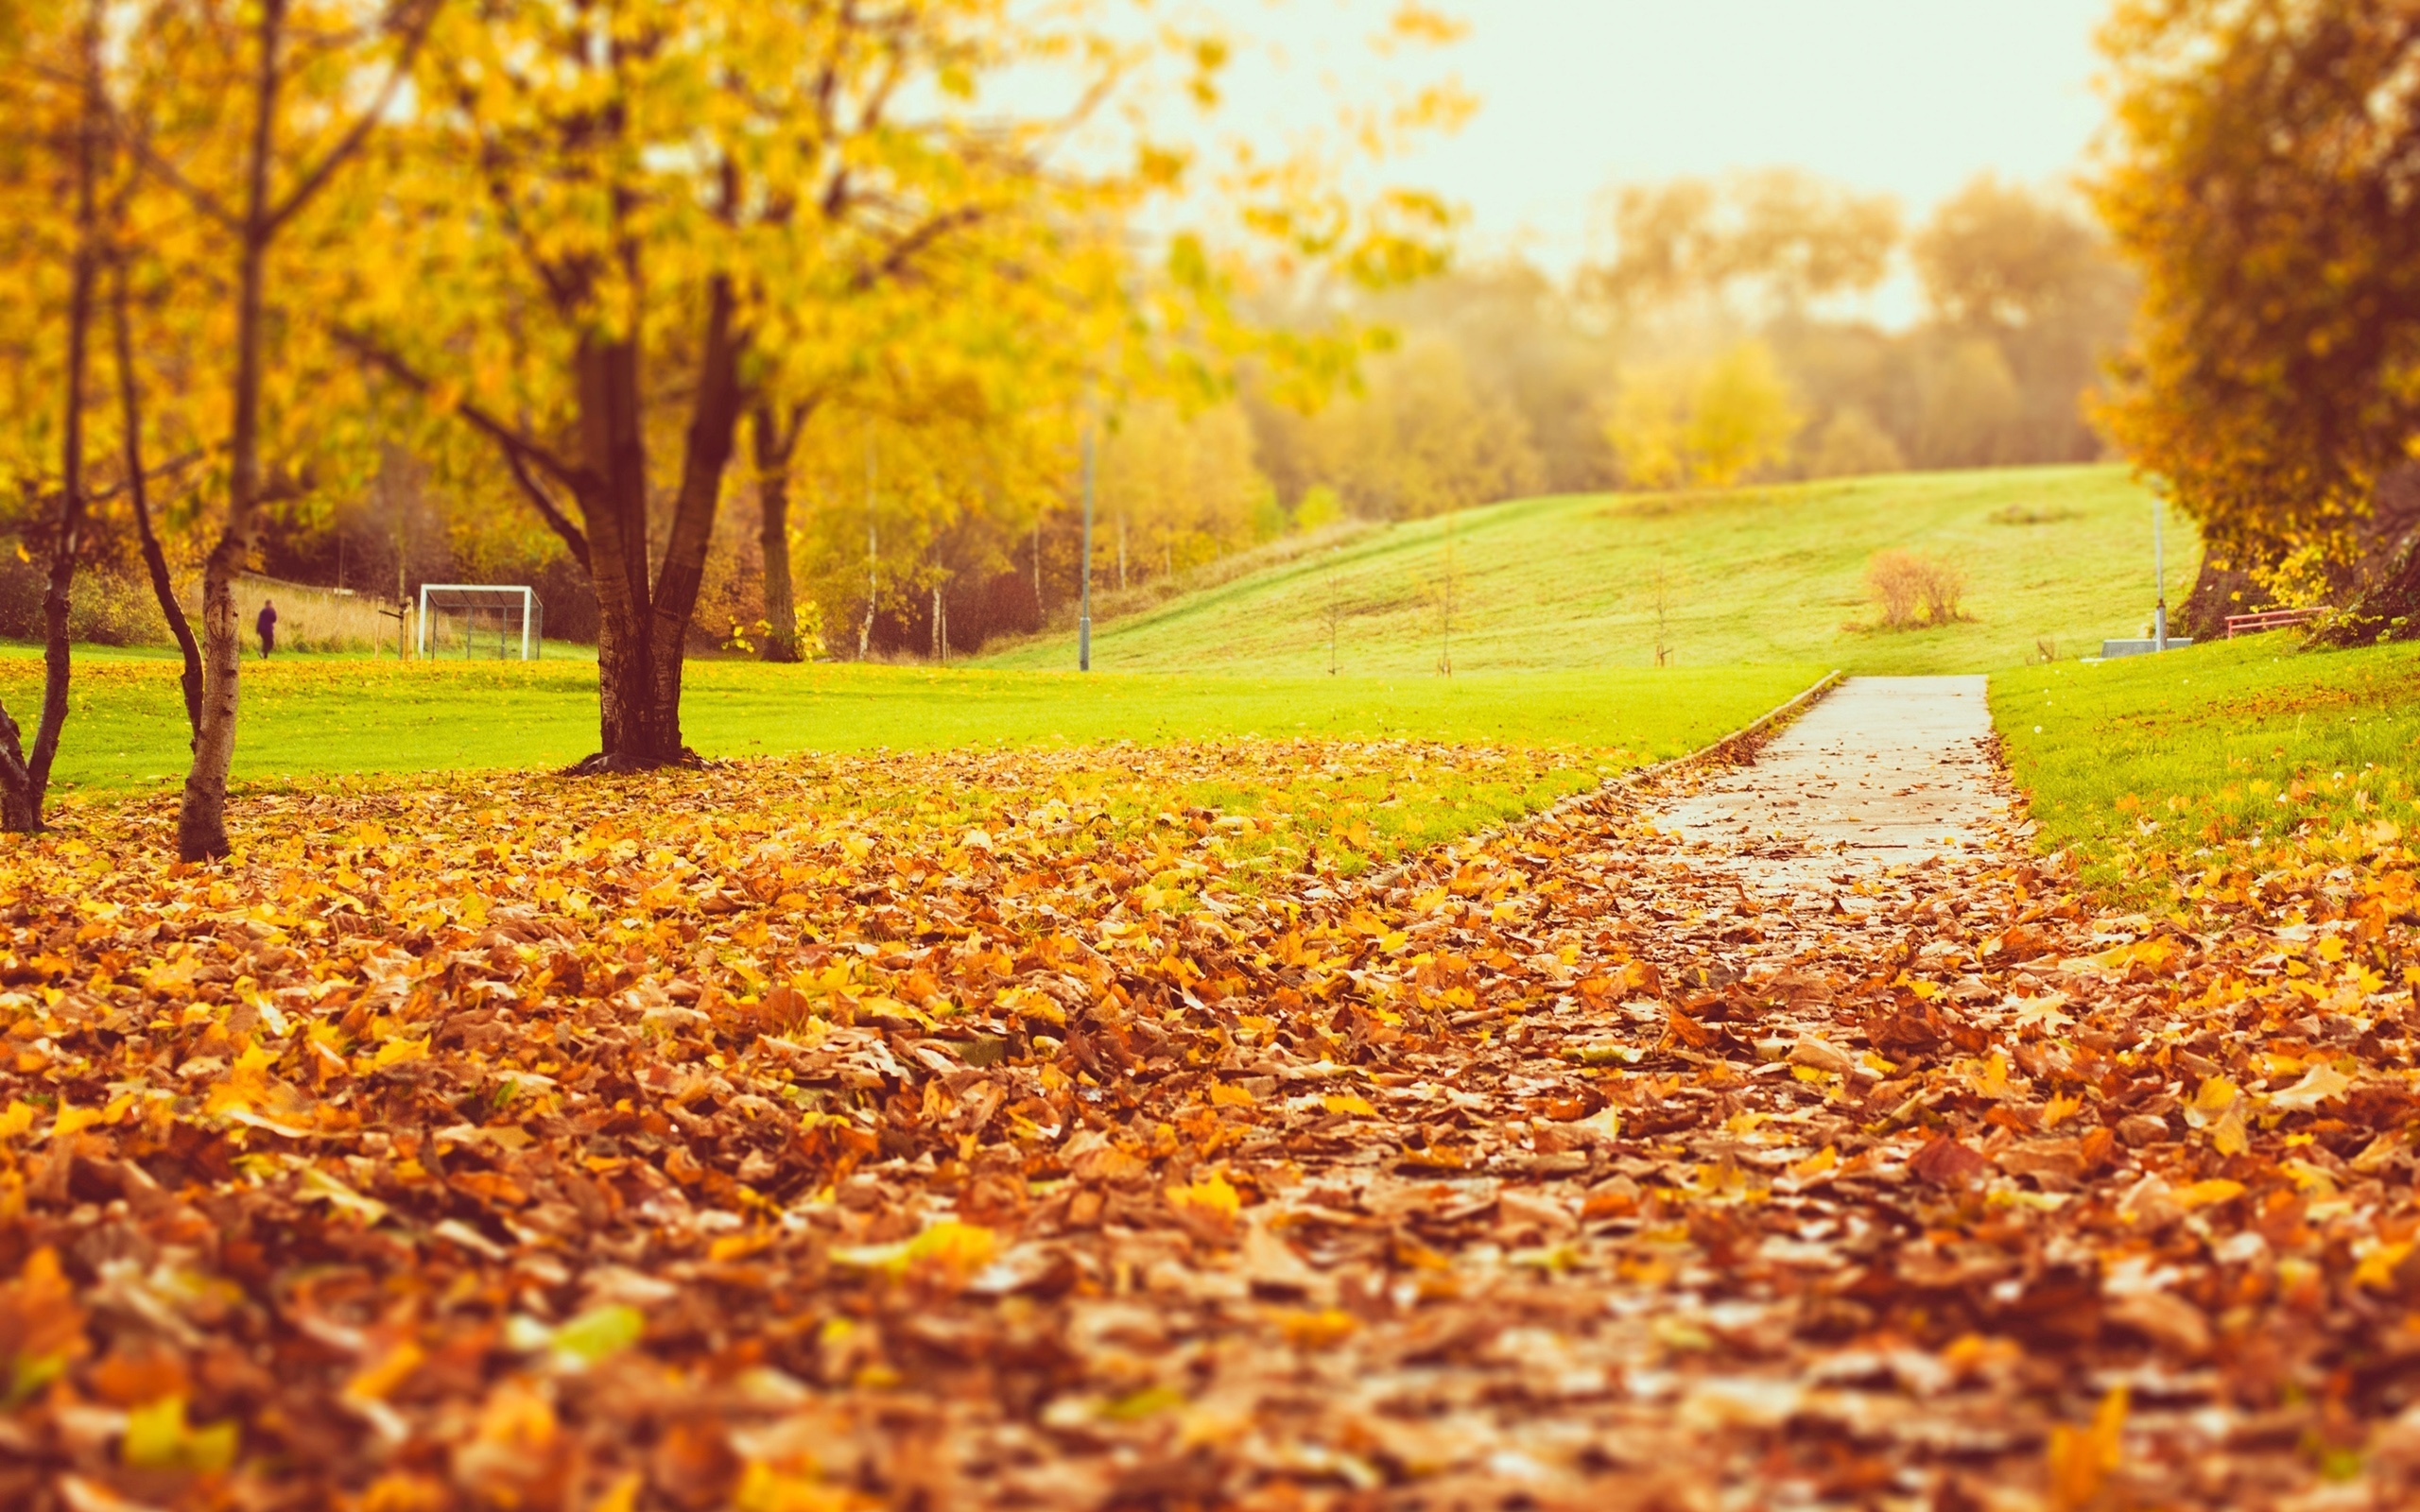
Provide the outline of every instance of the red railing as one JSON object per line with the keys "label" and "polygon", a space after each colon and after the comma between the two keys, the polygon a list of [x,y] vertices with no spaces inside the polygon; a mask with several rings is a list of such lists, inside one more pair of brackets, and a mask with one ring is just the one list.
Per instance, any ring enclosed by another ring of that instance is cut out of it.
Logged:
{"label": "red railing", "polygon": [[2238,634],[2250,634],[2306,624],[2330,611],[2325,607],[2272,610],[2250,614],[2228,616],[2225,621],[2227,639],[2233,639]]}

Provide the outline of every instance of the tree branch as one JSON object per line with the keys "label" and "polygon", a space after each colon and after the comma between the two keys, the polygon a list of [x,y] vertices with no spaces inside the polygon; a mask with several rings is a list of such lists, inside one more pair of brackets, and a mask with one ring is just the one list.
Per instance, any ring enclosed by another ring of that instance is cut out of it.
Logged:
{"label": "tree branch", "polygon": [[[593,483],[587,472],[570,463],[517,427],[471,402],[458,402],[453,408],[468,423],[525,465],[532,465],[579,498],[592,490]],[[330,326],[331,338],[362,360],[424,397],[436,389],[435,382],[370,334],[350,326]]]}
{"label": "tree branch", "polygon": [[418,0],[419,11],[404,36],[403,46],[376,97],[318,163],[308,170],[284,198],[266,217],[268,230],[273,231],[292,217],[332,180],[336,171],[361,146],[393,101],[442,5],[444,0]]}
{"label": "tree branch", "polygon": [[501,449],[516,484],[544,521],[562,540],[583,570],[593,574],[588,541],[584,534],[552,500],[517,450],[508,446]]}
{"label": "tree branch", "polygon": [[902,235],[879,262],[860,270],[852,282],[855,289],[861,292],[880,282],[900,276],[918,255],[949,232],[983,220],[987,212],[980,206],[966,206],[933,215],[919,226]]}
{"label": "tree branch", "polygon": [[243,219],[214,194],[185,177],[182,171],[155,149],[145,134],[128,131],[120,122],[118,136],[147,169],[191,203],[195,209],[228,232],[241,234]]}
{"label": "tree branch", "polygon": [[[141,475],[145,482],[163,478],[184,470],[204,458],[208,454],[201,450],[193,450],[162,463],[147,467]],[[131,491],[126,479],[122,479],[105,488],[85,490],[85,496],[90,503],[97,504],[110,502]],[[31,496],[38,507],[56,505],[61,495],[61,490],[47,487],[46,491],[34,491]],[[43,490],[51,480],[37,480],[32,487]]]}

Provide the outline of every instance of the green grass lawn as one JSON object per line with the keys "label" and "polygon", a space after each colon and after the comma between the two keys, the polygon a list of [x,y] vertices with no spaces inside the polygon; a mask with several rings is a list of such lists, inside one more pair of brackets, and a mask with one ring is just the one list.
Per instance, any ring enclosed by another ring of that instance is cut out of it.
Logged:
{"label": "green grass lawn", "polygon": [[[707,661],[689,665],[683,719],[689,742],[710,758],[792,752],[1167,741],[1243,736],[1407,737],[1571,750],[1580,768],[1658,760],[1711,741],[1802,690],[1822,674],[1815,666],[1564,672],[1521,677],[1394,678],[1127,676]],[[418,662],[319,657],[247,662],[235,775],[243,780],[561,765],[597,747],[595,662]],[[80,652],[70,718],[63,733],[54,788],[61,792],[154,791],[182,781],[188,754],[172,659]],[[22,650],[0,658],[0,699],[28,727],[39,698],[40,661]]]}
{"label": "green grass lawn", "polygon": [[[1328,667],[1327,605],[1340,606],[1338,657],[1345,673],[1403,677],[1432,672],[1439,659],[1449,543],[1455,604],[1451,656],[1457,672],[1650,666],[1657,634],[1655,573],[1664,572],[1666,639],[1680,667],[1779,662],[1876,673],[1974,672],[2021,665],[2048,640],[2064,658],[2097,650],[2101,638],[2137,634],[2152,603],[2152,501],[2119,467],[2100,466],[1907,474],[1694,495],[1552,497],[1506,504],[1389,529],[1095,628],[1095,667],[1127,671],[1231,670],[1270,674],[1322,673]],[[1873,618],[1863,580],[1870,557],[1892,548],[1944,556],[1965,570],[1967,623],[1888,633],[1845,627]],[[1073,640],[1063,635],[1005,649],[988,664],[1028,668],[1073,664]],[[2170,601],[2181,599],[2199,560],[2189,523],[2170,518]]]}
{"label": "green grass lawn", "polygon": [[2108,890],[2149,898],[2173,874],[2200,872],[2223,853],[2262,860],[2351,826],[2394,825],[2407,836],[2420,826],[2420,644],[2325,653],[2299,653],[2292,634],[2271,635],[2093,665],[2066,663],[2012,671],[1993,678],[1990,699],[2014,777],[2027,794],[2045,849],[2072,849],[2084,859],[2087,880]]}

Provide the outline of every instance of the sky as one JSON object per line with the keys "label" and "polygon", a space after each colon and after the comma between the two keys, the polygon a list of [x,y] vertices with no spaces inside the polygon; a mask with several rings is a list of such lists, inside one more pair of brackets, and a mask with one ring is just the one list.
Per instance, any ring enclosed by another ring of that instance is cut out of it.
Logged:
{"label": "sky", "polygon": [[1384,70],[1454,75],[1479,99],[1479,112],[1455,137],[1428,143],[1396,163],[1392,177],[1439,191],[1466,207],[1473,251],[1520,250],[1557,272],[1584,258],[1606,185],[1786,163],[1899,199],[1914,220],[1981,170],[2039,183],[2073,174],[2101,118],[2091,37],[2110,0],[1430,0],[1471,26],[1463,41],[1420,60],[1377,61],[1366,43],[1393,0],[1214,0],[1238,28],[1265,41],[1273,56],[1253,59],[1231,81],[1230,108],[1267,126],[1298,118],[1343,94],[1366,97]]}

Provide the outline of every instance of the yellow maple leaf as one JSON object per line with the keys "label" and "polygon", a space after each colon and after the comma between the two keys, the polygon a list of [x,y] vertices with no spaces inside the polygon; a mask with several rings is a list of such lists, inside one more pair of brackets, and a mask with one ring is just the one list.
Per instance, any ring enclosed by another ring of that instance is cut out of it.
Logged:
{"label": "yellow maple leaf", "polygon": [[2230,1200],[2246,1191],[2242,1183],[2225,1178],[2210,1178],[2191,1184],[2175,1192],[2172,1197],[2180,1206],[2189,1211],[2198,1208]]}
{"label": "yellow maple leaf", "polygon": [[392,1039],[381,1045],[372,1057],[372,1069],[382,1069],[406,1062],[425,1059],[428,1054],[430,1040],[425,1037],[416,1040]]}
{"label": "yellow maple leaf", "polygon": [[2127,1387],[2115,1387],[2100,1403],[2089,1427],[2054,1426],[2048,1447],[2049,1477],[2052,1504],[2063,1512],[2076,1512],[2095,1502],[2107,1476],[2123,1464],[2123,1435],[2129,1405]]}
{"label": "yellow maple leaf", "polygon": [[2233,1082],[2222,1076],[2211,1076],[2204,1080],[2191,1102],[2186,1108],[2187,1121],[2198,1128],[2206,1126],[2234,1106],[2240,1091]]}
{"label": "yellow maple leaf", "polygon": [[237,1110],[253,1110],[271,1101],[273,1083],[268,1072],[273,1059],[266,1048],[256,1043],[245,1050],[212,1087],[204,1105],[205,1112],[216,1115]]}
{"label": "yellow maple leaf", "polygon": [[1356,1093],[1327,1094],[1321,1099],[1323,1107],[1329,1113],[1361,1117],[1377,1117],[1379,1111],[1364,1098]]}
{"label": "yellow maple leaf", "polygon": [[2353,1284],[2383,1292],[2395,1291],[2396,1271],[2414,1247],[2413,1241],[2380,1243],[2364,1256],[2353,1274]]}
{"label": "yellow maple leaf", "polygon": [[1318,1311],[1291,1309],[1276,1312],[1272,1317],[1288,1344],[1300,1349],[1323,1349],[1340,1343],[1357,1329],[1357,1320],[1351,1314],[1335,1307]]}
{"label": "yellow maple leaf", "polygon": [[1186,1186],[1168,1186],[1165,1195],[1173,1207],[1225,1220],[1234,1218],[1240,1211],[1240,1195],[1221,1174],[1215,1172]]}
{"label": "yellow maple leaf", "polygon": [[1992,1100],[2006,1100],[2010,1095],[2008,1060],[2000,1051],[1994,1050],[1976,1071],[1971,1088],[1978,1096]]}
{"label": "yellow maple leaf", "polygon": [[425,1352],[410,1340],[405,1340],[379,1355],[351,1378],[343,1388],[343,1396],[357,1400],[382,1400],[403,1383],[425,1359]]}
{"label": "yellow maple leaf", "polygon": [[187,1421],[187,1401],[182,1395],[171,1395],[131,1411],[119,1451],[125,1464],[136,1469],[195,1471],[224,1470],[233,1463],[239,1445],[239,1426],[233,1420],[196,1428]]}

